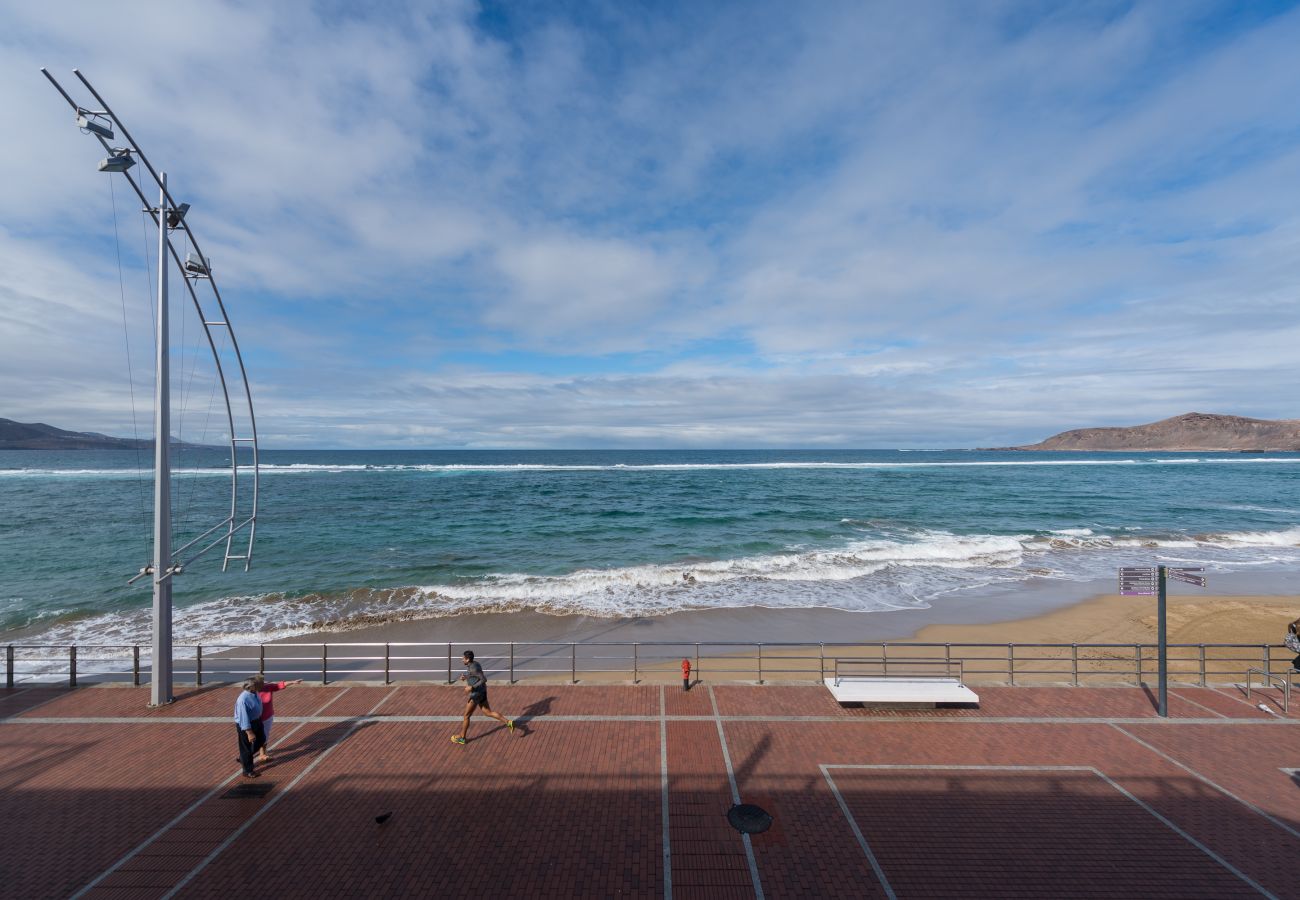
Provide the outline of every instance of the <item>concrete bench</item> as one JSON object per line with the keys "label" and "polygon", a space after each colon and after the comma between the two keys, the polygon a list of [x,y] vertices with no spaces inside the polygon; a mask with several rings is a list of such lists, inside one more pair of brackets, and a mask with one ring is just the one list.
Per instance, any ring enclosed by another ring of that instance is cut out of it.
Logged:
{"label": "concrete bench", "polygon": [[839,703],[863,703],[931,707],[944,703],[979,704],[978,695],[955,678],[892,676],[842,676],[838,679],[830,677],[824,679],[827,688]]}

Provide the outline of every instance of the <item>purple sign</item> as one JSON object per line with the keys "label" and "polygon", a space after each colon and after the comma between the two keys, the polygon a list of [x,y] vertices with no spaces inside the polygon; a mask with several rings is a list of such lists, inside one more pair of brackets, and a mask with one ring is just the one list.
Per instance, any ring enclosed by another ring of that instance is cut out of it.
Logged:
{"label": "purple sign", "polygon": [[1202,575],[1196,574],[1204,571],[1203,567],[1186,567],[1182,568],[1168,568],[1167,573],[1168,577],[1196,586],[1205,587],[1207,583],[1207,579]]}
{"label": "purple sign", "polygon": [[1157,571],[1154,567],[1121,567],[1119,571],[1119,591],[1122,596],[1156,595]]}

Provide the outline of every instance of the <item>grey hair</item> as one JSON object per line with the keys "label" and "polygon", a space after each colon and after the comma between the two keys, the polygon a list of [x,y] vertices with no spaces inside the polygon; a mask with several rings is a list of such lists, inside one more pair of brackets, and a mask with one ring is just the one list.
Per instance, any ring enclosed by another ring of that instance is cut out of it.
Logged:
{"label": "grey hair", "polygon": [[251,678],[246,680],[243,684],[243,691],[254,691],[256,687],[256,683],[254,679]]}

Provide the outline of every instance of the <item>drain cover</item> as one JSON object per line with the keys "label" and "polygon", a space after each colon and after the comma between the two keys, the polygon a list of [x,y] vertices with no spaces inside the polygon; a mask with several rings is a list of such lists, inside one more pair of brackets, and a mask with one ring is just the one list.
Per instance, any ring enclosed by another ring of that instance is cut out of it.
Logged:
{"label": "drain cover", "polygon": [[750,804],[738,804],[731,807],[727,813],[728,822],[738,831],[744,834],[756,834],[768,831],[773,821],[772,816],[760,807]]}
{"label": "drain cover", "polygon": [[274,783],[264,782],[238,784],[222,795],[223,799],[264,798],[274,787]]}

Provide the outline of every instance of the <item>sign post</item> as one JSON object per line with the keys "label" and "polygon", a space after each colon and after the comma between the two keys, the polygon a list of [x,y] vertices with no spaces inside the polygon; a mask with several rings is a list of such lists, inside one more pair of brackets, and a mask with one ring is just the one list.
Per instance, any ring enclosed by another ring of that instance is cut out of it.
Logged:
{"label": "sign post", "polygon": [[1202,587],[1206,586],[1206,578],[1199,573],[1205,571],[1200,567],[1184,567],[1176,568],[1160,565],[1155,567],[1124,567],[1119,570],[1120,593],[1125,596],[1148,595],[1156,594],[1157,598],[1158,634],[1158,713],[1160,717],[1168,717],[1167,691],[1168,671],[1167,642],[1167,581],[1171,578]]}
{"label": "sign post", "polygon": [[1158,690],[1158,715],[1163,718],[1168,717],[1167,704],[1167,681],[1168,669],[1167,646],[1167,590],[1168,568],[1161,564],[1158,568]]}

